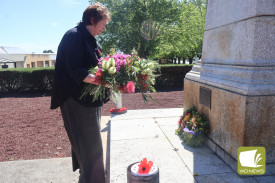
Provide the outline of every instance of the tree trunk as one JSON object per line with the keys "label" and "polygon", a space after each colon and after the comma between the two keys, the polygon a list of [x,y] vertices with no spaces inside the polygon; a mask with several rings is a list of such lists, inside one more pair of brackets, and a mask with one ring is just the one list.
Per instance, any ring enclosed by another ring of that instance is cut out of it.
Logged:
{"label": "tree trunk", "polygon": [[193,60],[193,58],[189,58],[189,64],[192,64]]}
{"label": "tree trunk", "polygon": [[185,64],[185,62],[186,58],[183,58],[183,64]]}
{"label": "tree trunk", "polygon": [[181,57],[178,57],[178,64],[180,64]]}
{"label": "tree trunk", "polygon": [[150,51],[146,50],[146,44],[144,39],[142,39],[142,41],[138,50],[139,54],[140,59],[141,58],[143,58],[147,59],[149,52]]}

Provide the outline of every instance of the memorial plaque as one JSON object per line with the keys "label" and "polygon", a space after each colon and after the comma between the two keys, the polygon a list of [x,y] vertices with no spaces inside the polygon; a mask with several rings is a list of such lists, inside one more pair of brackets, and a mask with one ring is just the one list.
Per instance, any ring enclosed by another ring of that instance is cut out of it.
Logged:
{"label": "memorial plaque", "polygon": [[211,90],[207,88],[203,87],[200,87],[200,99],[199,97],[200,104],[205,105],[203,106],[210,108],[211,110]]}

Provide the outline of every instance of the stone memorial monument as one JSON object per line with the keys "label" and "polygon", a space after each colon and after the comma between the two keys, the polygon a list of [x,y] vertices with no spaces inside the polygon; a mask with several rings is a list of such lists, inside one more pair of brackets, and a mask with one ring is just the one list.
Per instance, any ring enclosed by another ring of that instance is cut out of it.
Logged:
{"label": "stone memorial monument", "polygon": [[275,0],[208,0],[208,4],[203,46],[202,59],[195,64],[190,72],[186,76],[184,82],[184,108],[186,109],[193,105],[197,108],[199,112],[203,113],[210,119],[210,132],[208,136],[208,145],[213,150],[234,169],[236,169],[237,151],[240,146],[263,146],[266,150],[266,163],[275,165]]}

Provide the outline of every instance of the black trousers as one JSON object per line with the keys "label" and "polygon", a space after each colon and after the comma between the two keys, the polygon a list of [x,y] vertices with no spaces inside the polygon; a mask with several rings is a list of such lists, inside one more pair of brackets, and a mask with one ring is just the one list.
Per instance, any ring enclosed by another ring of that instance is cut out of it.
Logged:
{"label": "black trousers", "polygon": [[103,151],[100,131],[101,107],[87,107],[82,105],[72,98],[68,98],[61,107],[60,107],[66,131],[71,144],[72,156],[73,171],[80,169],[79,183],[105,183],[105,179],[103,157]]}

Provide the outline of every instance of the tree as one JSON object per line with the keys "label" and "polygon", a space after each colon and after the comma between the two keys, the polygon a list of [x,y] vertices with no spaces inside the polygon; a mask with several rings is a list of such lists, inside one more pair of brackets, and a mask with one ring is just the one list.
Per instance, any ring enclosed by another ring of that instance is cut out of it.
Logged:
{"label": "tree", "polygon": [[[156,47],[159,43],[159,39],[154,38],[161,34],[162,28],[176,20],[178,13],[177,6],[178,2],[175,0],[170,1],[168,0],[102,0],[98,1],[105,4],[112,15],[112,21],[107,25],[107,29],[99,38],[99,42],[104,52],[109,52],[110,48],[116,48],[126,53],[130,53],[133,48],[137,50],[140,56],[146,58],[154,52]],[[94,1],[89,1],[92,3]],[[154,39],[147,39],[152,38]]]}
{"label": "tree", "polygon": [[157,48],[155,54],[159,56],[159,57],[163,56],[167,56],[183,58],[189,58],[189,62],[193,63],[192,62],[193,57],[197,55],[197,53],[201,53],[202,49],[203,38],[205,21],[206,15],[206,0],[195,0],[187,1],[185,0],[180,2],[179,7],[180,15],[177,22],[167,27],[164,32],[165,32],[160,38],[160,43]]}
{"label": "tree", "polygon": [[[108,53],[111,48],[116,48],[126,53],[130,53],[133,48],[137,50],[140,56],[145,58],[150,57],[162,57],[164,56],[170,58],[189,58],[190,62],[197,53],[201,53],[202,48],[206,11],[206,0],[134,0],[99,0],[99,2],[103,3],[108,9],[111,12],[112,18],[111,22],[107,25],[107,29],[98,39],[104,53]],[[94,3],[94,1],[89,2]]]}
{"label": "tree", "polygon": [[43,53],[55,53],[51,50],[44,50]]}

